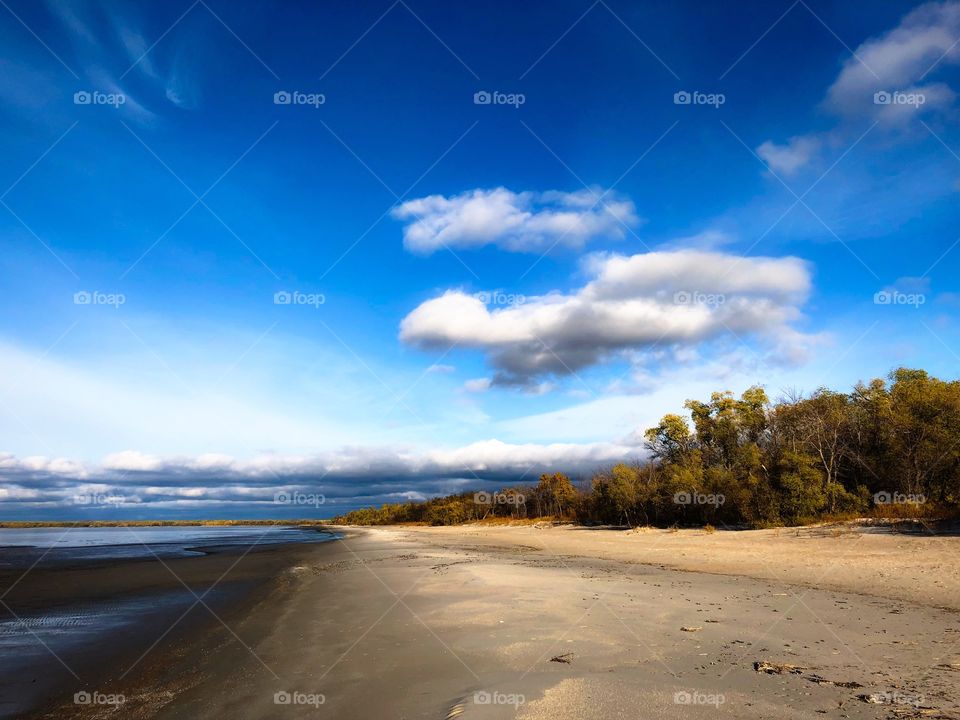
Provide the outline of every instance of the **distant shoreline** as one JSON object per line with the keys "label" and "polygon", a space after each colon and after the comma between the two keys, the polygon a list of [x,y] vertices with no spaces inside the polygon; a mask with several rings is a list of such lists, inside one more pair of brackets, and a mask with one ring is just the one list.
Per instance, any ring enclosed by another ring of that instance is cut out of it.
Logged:
{"label": "distant shoreline", "polygon": [[[945,513],[911,516],[875,515],[822,518],[795,525],[777,525],[765,528],[742,526],[723,526],[717,529],[708,524],[658,525],[647,524],[631,525],[615,525],[580,522],[574,519],[549,517],[525,518],[493,517],[442,525],[446,527],[483,527],[514,526],[521,527],[569,525],[586,528],[606,527],[625,530],[654,529],[703,529],[710,533],[716,530],[739,531],[763,529],[791,529],[833,526],[850,526],[884,527],[896,530],[912,527],[921,527],[928,534],[956,533],[960,518],[954,513]],[[296,519],[290,520],[268,519],[242,520],[141,520],[79,521],[0,521],[0,529],[63,528],[181,527],[284,526],[330,528],[334,527],[375,528],[431,527],[431,523],[422,521],[368,523],[346,522],[338,518],[325,519]]]}
{"label": "distant shoreline", "polygon": [[303,519],[281,520],[260,519],[252,520],[89,520],[63,521],[0,521],[0,529],[5,528],[76,527],[120,527],[203,526],[266,526],[270,525],[283,526],[306,526],[333,525],[332,520]]}

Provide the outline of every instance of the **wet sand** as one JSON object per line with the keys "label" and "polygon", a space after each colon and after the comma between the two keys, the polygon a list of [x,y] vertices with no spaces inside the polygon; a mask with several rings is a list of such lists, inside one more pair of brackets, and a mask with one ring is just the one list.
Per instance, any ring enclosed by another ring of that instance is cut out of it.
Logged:
{"label": "wet sand", "polygon": [[[857,530],[814,529],[725,533],[474,527],[346,529],[343,541],[274,550],[269,582],[250,567],[248,579],[260,584],[256,596],[223,614],[226,625],[206,623],[195,633],[168,639],[121,682],[112,674],[101,690],[126,694],[120,716],[139,718],[586,718],[960,718],[960,585],[959,538],[891,535]],[[49,710],[44,717],[117,717],[112,708],[66,704]]]}

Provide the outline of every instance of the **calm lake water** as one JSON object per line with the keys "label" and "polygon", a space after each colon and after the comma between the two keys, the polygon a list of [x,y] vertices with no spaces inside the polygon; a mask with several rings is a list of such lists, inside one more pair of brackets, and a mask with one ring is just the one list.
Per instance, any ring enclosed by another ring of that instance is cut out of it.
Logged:
{"label": "calm lake water", "polygon": [[[52,606],[41,608],[0,606],[0,719],[16,717],[33,709],[72,683],[75,690],[97,690],[97,686],[89,684],[85,670],[125,650],[131,663],[142,652],[148,652],[155,642],[188,613],[185,623],[195,616],[203,617],[220,609],[221,603],[244,591],[245,585],[225,578],[214,587],[178,588],[150,593],[136,592],[86,599],[72,598],[70,586],[64,586],[62,598]],[[124,573],[124,560],[188,557],[206,554],[200,549],[230,551],[239,554],[251,548],[281,544],[327,542],[339,536],[309,528],[274,526],[180,526],[170,527],[0,529],[0,570],[7,571],[11,583],[19,583],[21,575],[38,568],[79,568],[117,564],[111,572]]]}
{"label": "calm lake water", "polygon": [[45,566],[64,562],[121,559],[185,557],[204,554],[199,548],[243,547],[289,543],[322,542],[334,539],[332,534],[309,528],[285,526],[176,526],[172,527],[123,527],[101,528],[80,527],[64,528],[0,528],[0,567],[9,568],[38,561]]}

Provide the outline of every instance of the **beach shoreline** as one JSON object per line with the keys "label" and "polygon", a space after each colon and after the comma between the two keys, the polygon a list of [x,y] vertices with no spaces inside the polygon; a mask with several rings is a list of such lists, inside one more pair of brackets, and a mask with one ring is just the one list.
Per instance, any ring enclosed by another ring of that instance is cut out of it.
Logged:
{"label": "beach shoreline", "polygon": [[[960,671],[959,538],[902,536],[852,529],[848,539],[827,528],[709,533],[695,530],[638,532],[570,527],[503,527],[478,525],[453,527],[333,528],[344,533],[341,541],[274,550],[276,557],[244,572],[259,588],[196,634],[168,638],[137,671],[109,687],[125,694],[124,718],[390,717],[426,718],[593,718],[661,717],[814,718],[960,717],[956,684]],[[109,708],[79,707],[66,702],[37,717],[108,717]],[[184,569],[205,558],[181,560]]]}

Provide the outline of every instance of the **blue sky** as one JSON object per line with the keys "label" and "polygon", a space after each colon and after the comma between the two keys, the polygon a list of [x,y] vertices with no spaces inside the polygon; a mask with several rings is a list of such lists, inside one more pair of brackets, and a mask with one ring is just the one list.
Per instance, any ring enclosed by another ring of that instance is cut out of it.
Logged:
{"label": "blue sky", "polygon": [[[190,1],[146,4],[6,0],[0,11],[2,311],[0,315],[0,517],[320,516],[372,501],[412,497],[535,476],[550,466],[584,474],[597,464],[643,456],[642,430],[689,398],[762,383],[774,398],[787,388],[845,387],[906,364],[956,379],[960,348],[956,319],[960,161],[957,103],[960,3],[741,3],[734,13],[722,4],[591,2],[458,4],[412,1],[353,4]],[[323,507],[276,504],[273,495],[283,490],[324,495]]]}

